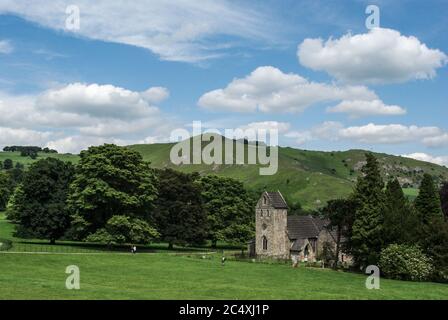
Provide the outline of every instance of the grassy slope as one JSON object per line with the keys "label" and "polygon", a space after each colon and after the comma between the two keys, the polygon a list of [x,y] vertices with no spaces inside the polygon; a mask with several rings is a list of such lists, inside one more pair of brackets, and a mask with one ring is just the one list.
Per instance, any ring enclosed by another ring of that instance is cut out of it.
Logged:
{"label": "grassy slope", "polygon": [[[199,171],[201,173],[210,173],[235,178],[245,183],[247,187],[258,190],[279,190],[292,201],[299,201],[306,208],[315,208],[330,199],[347,196],[351,191],[358,172],[350,173],[351,169],[355,168],[364,158],[365,150],[353,150],[338,152],[309,151],[283,147],[279,149],[279,168],[277,174],[272,176],[259,176],[259,165],[189,165],[175,166],[170,163],[169,156],[172,144],[152,144],[150,145],[134,145],[129,147],[140,152],[145,160],[151,161],[152,165],[157,168],[172,167],[185,172]],[[411,179],[417,183],[421,177],[422,173],[413,173],[414,169],[422,170],[440,179],[448,180],[448,168],[416,160],[382,154],[376,154],[383,168],[383,176],[396,176]],[[9,158],[27,164],[31,163],[32,159],[22,157],[17,153],[0,153],[0,161]],[[75,155],[49,155],[77,163],[79,158]],[[408,193],[411,198],[415,195],[415,190],[409,189]],[[40,154],[39,157],[45,157],[45,154]],[[407,167],[412,172],[406,172]]]}
{"label": "grassy slope", "polygon": [[[207,259],[184,256],[175,256],[161,253],[132,255],[128,254],[89,254],[85,255],[39,254],[0,254],[0,298],[5,299],[448,299],[448,285],[397,281],[381,279],[381,290],[367,290],[364,284],[367,276],[328,270],[305,268],[294,269],[287,265],[254,263],[228,261],[223,268],[217,255]],[[80,268],[81,278],[81,291],[65,290],[65,268],[70,265],[76,265]]]}

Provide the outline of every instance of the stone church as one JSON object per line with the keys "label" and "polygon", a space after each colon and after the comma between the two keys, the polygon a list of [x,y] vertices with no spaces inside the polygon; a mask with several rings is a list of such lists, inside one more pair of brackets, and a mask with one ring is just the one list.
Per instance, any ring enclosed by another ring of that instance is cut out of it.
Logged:
{"label": "stone church", "polygon": [[[322,219],[308,215],[306,216],[288,216],[288,207],[281,193],[277,192],[264,192],[256,205],[256,237],[249,245],[249,251],[251,254],[261,258],[266,257],[281,259],[290,259],[296,262],[303,261],[314,262],[319,258],[319,254],[322,252],[324,243],[327,242],[334,248],[336,245],[336,234],[327,230],[326,226],[328,222]],[[345,256],[341,252],[340,261],[344,261]]]}

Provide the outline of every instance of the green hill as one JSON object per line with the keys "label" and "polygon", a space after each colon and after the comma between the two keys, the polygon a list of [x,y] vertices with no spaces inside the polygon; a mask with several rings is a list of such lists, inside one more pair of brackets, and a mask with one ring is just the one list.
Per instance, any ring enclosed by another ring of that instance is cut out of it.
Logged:
{"label": "green hill", "polygon": [[[315,208],[320,206],[330,199],[347,196],[351,191],[362,166],[366,151],[360,150],[353,150],[333,152],[312,151],[283,147],[279,147],[279,165],[277,174],[270,176],[259,176],[259,165],[175,165],[170,162],[170,151],[174,143],[158,144],[132,145],[128,148],[141,152],[144,159],[151,162],[153,166],[157,168],[170,167],[185,172],[197,171],[202,174],[214,174],[234,178],[243,182],[248,188],[260,191],[264,189],[281,191],[289,201],[294,202],[299,201],[304,208]],[[379,153],[375,153],[381,165],[384,178],[398,177],[407,194],[413,198],[424,173],[429,173],[439,182],[448,179],[448,168],[429,163],[411,159]],[[0,152],[0,161],[9,158],[27,165],[33,161],[27,157],[20,157],[19,153]],[[40,153],[38,158],[51,156],[76,163],[78,159],[77,155],[49,154]],[[245,145],[246,155],[248,148],[255,148],[252,146]]]}

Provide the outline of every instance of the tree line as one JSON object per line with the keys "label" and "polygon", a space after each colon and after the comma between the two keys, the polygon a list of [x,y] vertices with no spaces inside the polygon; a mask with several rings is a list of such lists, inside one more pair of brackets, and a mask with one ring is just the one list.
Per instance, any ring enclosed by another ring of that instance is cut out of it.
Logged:
{"label": "tree line", "polygon": [[20,156],[26,157],[28,156],[32,158],[32,159],[36,159],[38,155],[39,152],[48,153],[59,153],[55,150],[47,147],[43,148],[36,146],[7,146],[3,148],[4,153],[5,152],[20,152]]}
{"label": "tree line", "polygon": [[425,174],[421,183],[419,194],[413,202],[405,196],[398,180],[394,178],[385,183],[381,175],[377,159],[371,154],[366,154],[367,163],[362,169],[362,174],[358,179],[353,192],[348,198],[329,201],[326,207],[322,209],[321,214],[330,221],[329,229],[336,234],[337,242],[335,250],[329,255],[332,262],[336,267],[339,261],[339,252],[343,250],[353,256],[355,267],[364,270],[367,265],[378,265],[384,274],[393,278],[409,280],[425,280],[448,281],[448,182],[444,182],[439,191],[431,175]]}
{"label": "tree line", "polygon": [[32,164],[11,193],[7,207],[7,217],[16,224],[16,236],[46,239],[53,243],[60,239],[100,242],[110,245],[127,244],[148,244],[152,241],[162,241],[168,243],[170,248],[176,245],[200,245],[209,239],[215,247],[218,241],[240,245],[252,237],[254,232],[253,209],[256,203],[256,197],[245,189],[242,183],[233,179],[214,176],[201,176],[196,173],[189,174],[169,169],[153,169],[138,152],[111,144],[106,144],[80,152],[80,162],[76,165],[53,158],[42,159]]}

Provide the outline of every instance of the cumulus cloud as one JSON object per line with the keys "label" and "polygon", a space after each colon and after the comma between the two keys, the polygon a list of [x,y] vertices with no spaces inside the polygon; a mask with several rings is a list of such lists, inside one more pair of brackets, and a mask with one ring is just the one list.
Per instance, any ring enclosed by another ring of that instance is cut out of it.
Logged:
{"label": "cumulus cloud", "polygon": [[442,134],[432,137],[426,137],[423,141],[427,146],[432,147],[439,147],[448,146],[448,133],[442,133]]}
{"label": "cumulus cloud", "polygon": [[344,128],[339,131],[339,136],[342,138],[353,140],[364,143],[383,144],[394,144],[415,141],[421,141],[426,138],[437,136],[441,134],[442,130],[437,127],[419,127],[414,125],[408,126],[398,124],[378,125],[372,123],[362,126],[355,126]]}
{"label": "cumulus cloud", "polygon": [[[13,96],[0,92],[0,128],[3,128],[4,138],[0,141],[0,145],[16,143],[27,144],[47,145],[53,147],[62,152],[78,152],[86,146],[108,142],[120,144],[128,144],[144,142],[143,137],[167,137],[177,122],[173,121],[166,121],[166,115],[149,102],[161,101],[167,98],[169,94],[167,89],[159,87],[150,88],[142,93],[110,85],[73,83],[62,87],[48,90],[36,96]],[[29,139],[25,139],[25,134],[29,134]],[[13,139],[12,134],[18,135]]]}
{"label": "cumulus cloud", "polygon": [[329,39],[325,42],[321,39],[305,39],[298,47],[298,57],[301,64],[314,70],[325,71],[337,79],[348,82],[365,83],[386,83],[403,82],[416,79],[430,79],[436,76],[436,70],[444,66],[448,61],[447,54],[437,49],[430,49],[416,37],[402,35],[396,30],[381,28],[374,28],[367,33],[355,35],[347,34],[338,39]]}
{"label": "cumulus cloud", "polygon": [[42,132],[34,130],[30,130],[25,128],[15,128],[1,127],[0,125],[0,145],[41,145],[45,144],[52,135],[52,133],[47,131],[48,132]]}
{"label": "cumulus cloud", "polygon": [[351,118],[357,118],[365,116],[377,115],[392,116],[398,115],[402,115],[406,114],[406,110],[400,106],[394,105],[386,105],[382,100],[374,99],[376,100],[367,101],[351,100],[343,101],[337,105],[333,107],[327,108],[327,111],[331,113],[345,113],[349,114]]}
{"label": "cumulus cloud", "polygon": [[7,54],[12,53],[14,49],[10,41],[6,40],[0,40],[0,54]]}
{"label": "cumulus cloud", "polygon": [[301,145],[307,142],[318,139],[322,139],[331,141],[335,141],[339,139],[339,132],[343,127],[342,123],[331,121],[327,121],[308,130],[300,131],[291,131],[286,133],[285,137],[294,139],[297,144]]}
{"label": "cumulus cloud", "polygon": [[[117,118],[136,119],[149,116],[157,111],[157,108],[150,106],[140,93],[128,90],[111,85],[105,85],[74,83],[57,90],[49,90],[38,98],[37,103],[37,108],[62,112],[78,114],[101,118]],[[143,95],[147,95],[147,90]]]}
{"label": "cumulus cloud", "polygon": [[268,15],[243,3],[239,4],[223,0],[188,1],[142,0],[132,2],[101,0],[96,1],[80,0],[55,0],[51,1],[37,0],[1,0],[0,5],[0,13],[11,13],[49,28],[65,31],[65,20],[69,17],[65,13],[67,6],[75,4],[80,8],[80,29],[76,30],[76,34],[92,39],[131,45],[147,49],[166,60],[194,62],[216,57],[222,55],[228,47],[232,46],[239,41],[230,41],[220,46],[212,41],[214,37],[223,35],[231,39],[241,39],[263,43],[274,43],[276,38],[273,26]]}
{"label": "cumulus cloud", "polygon": [[278,130],[278,133],[281,134],[285,133],[289,130],[290,126],[290,123],[285,122],[269,121],[264,121],[262,122],[253,122],[246,125],[240,127],[240,129],[246,130],[247,129],[258,130],[262,129],[267,130]]}
{"label": "cumulus cloud", "polygon": [[414,143],[419,143],[426,146],[432,146],[427,142],[448,134],[438,127],[421,127],[413,125],[409,126],[398,124],[379,125],[371,123],[361,126],[356,126],[344,127],[340,122],[328,121],[307,130],[301,131],[292,131],[285,134],[286,137],[296,139],[297,143],[302,144],[309,141],[320,139],[332,141],[347,140],[370,145],[375,144],[396,144],[413,142]]}
{"label": "cumulus cloud", "polygon": [[405,154],[401,156],[405,157],[410,158],[422,161],[433,163],[444,166],[448,167],[448,156],[433,156],[429,154],[420,152],[420,153]]}
{"label": "cumulus cloud", "polygon": [[332,101],[374,101],[379,99],[375,93],[364,86],[339,86],[331,84],[312,82],[296,74],[290,73],[287,74],[276,68],[271,66],[263,66],[256,69],[250,74],[244,78],[235,79],[223,89],[219,89],[208,92],[201,96],[198,102],[199,106],[207,110],[241,112],[252,112],[259,111],[267,113],[270,112],[286,112],[297,113],[302,112],[308,107],[314,104]]}

